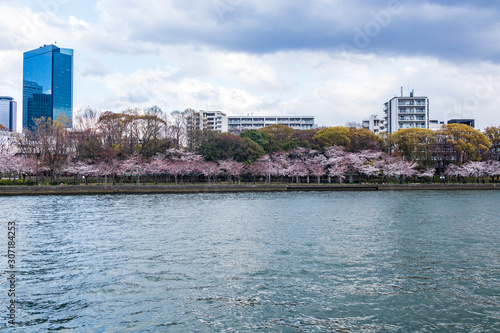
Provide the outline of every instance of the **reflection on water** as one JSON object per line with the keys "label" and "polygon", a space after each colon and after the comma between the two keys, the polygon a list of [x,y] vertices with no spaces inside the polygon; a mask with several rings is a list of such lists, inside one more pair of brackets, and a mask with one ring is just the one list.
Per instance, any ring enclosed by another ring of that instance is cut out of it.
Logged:
{"label": "reflection on water", "polygon": [[18,325],[14,332],[58,330],[100,332],[127,331],[211,332],[215,331],[262,332],[304,332],[337,331],[343,332],[426,331],[490,332],[500,329],[500,265],[499,192],[451,192],[411,191],[407,192],[313,193],[263,193],[49,197],[23,197],[1,198],[7,210],[0,211],[1,221],[16,220],[21,228],[18,238],[21,269],[18,284]]}

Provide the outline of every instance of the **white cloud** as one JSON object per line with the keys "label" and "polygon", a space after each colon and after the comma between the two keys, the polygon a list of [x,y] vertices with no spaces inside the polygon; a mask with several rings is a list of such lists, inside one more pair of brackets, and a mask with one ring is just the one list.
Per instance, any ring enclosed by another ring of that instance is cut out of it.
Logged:
{"label": "white cloud", "polygon": [[[478,23],[479,17],[486,13],[484,8],[452,7],[404,2],[404,8],[372,41],[371,46],[354,53],[334,51],[339,41],[352,39],[354,29],[374,20],[372,10],[387,10],[387,2],[351,2],[322,0],[309,3],[295,3],[287,1],[230,1],[222,16],[211,0],[196,5],[183,1],[132,1],[103,0],[96,2],[96,17],[70,10],[71,0],[52,11],[1,2],[0,7],[2,14],[0,44],[0,95],[10,95],[21,101],[22,52],[57,41],[59,46],[75,49],[74,109],[88,106],[119,111],[127,107],[147,107],[157,103],[166,112],[191,107],[198,109],[219,109],[230,114],[291,114],[314,115],[322,126],[344,125],[347,121],[358,121],[372,114],[382,114],[382,104],[399,92],[402,85],[408,91],[408,80],[415,93],[430,97],[432,117],[442,119],[461,116],[476,118],[480,127],[500,123],[497,113],[499,85],[483,83],[490,77],[500,77],[500,66],[492,60],[479,60],[482,56],[467,58],[461,53],[471,50],[454,49],[458,36],[439,22],[448,9],[457,21],[469,14]],[[497,11],[492,9],[483,23],[473,29],[477,39],[491,44],[483,55],[496,57],[499,23],[492,27],[490,21]],[[425,27],[407,20],[410,12],[416,6],[423,11]],[[416,27],[421,37],[398,45],[397,40]],[[440,40],[434,35],[450,37],[442,41],[443,48],[434,53],[433,46]],[[375,47],[388,41],[392,41],[391,52],[381,51]],[[443,55],[454,51],[461,60]],[[412,51],[421,48],[427,55]],[[430,34],[430,28],[440,30]],[[429,44],[418,44],[430,39]]]}

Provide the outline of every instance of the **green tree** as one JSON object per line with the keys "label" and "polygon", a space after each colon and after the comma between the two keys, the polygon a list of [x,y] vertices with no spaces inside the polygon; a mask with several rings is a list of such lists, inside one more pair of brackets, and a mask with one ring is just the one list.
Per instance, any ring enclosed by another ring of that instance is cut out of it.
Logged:
{"label": "green tree", "polygon": [[294,142],[295,144],[294,148],[302,148],[317,149],[315,150],[320,149],[320,146],[314,139],[315,134],[316,136],[317,130],[298,130],[291,134],[291,142]]}
{"label": "green tree", "polygon": [[395,146],[401,154],[403,158],[409,161],[415,161],[419,163],[421,167],[425,166],[429,166],[433,164],[433,146],[436,142],[436,133],[430,129],[412,128],[407,129],[402,129],[393,134],[392,136]]}
{"label": "green tree", "polygon": [[249,139],[261,146],[261,148],[267,151],[269,146],[269,140],[266,134],[260,131],[258,131],[253,129],[251,130],[247,130],[240,133],[240,137]]}
{"label": "green tree", "polygon": [[352,128],[352,126],[349,130],[349,136],[350,142],[347,148],[348,151],[353,152],[358,152],[364,150],[373,150],[377,151],[381,150],[382,139],[374,133],[369,130],[360,128]]}
{"label": "green tree", "polygon": [[284,125],[277,124],[275,125],[270,125],[257,130],[259,132],[265,134],[269,141],[269,144],[265,151],[269,153],[287,149],[286,148],[287,143],[288,144],[291,139],[291,135],[296,131],[294,129],[288,126]]}
{"label": "green tree", "polygon": [[492,155],[496,160],[500,160],[500,127],[492,126],[486,128],[484,133],[491,143],[491,147],[490,150]]}
{"label": "green tree", "polygon": [[465,124],[447,124],[437,131],[437,136],[438,142],[445,148],[441,151],[448,150],[451,152],[449,159],[463,164],[469,161],[481,161],[481,154],[487,151],[491,145],[491,143],[486,136],[479,131]]}
{"label": "green tree", "polygon": [[265,153],[262,147],[248,138],[244,138],[228,133],[221,134],[216,132],[210,132],[207,136],[206,140],[200,145],[197,152],[205,158],[205,160],[215,162],[222,160],[234,159],[238,162],[250,163],[256,161],[261,156],[265,154]]}
{"label": "green tree", "polygon": [[244,138],[245,142],[246,142],[248,154],[245,157],[245,161],[241,161],[249,164],[256,162],[261,156],[262,156],[266,153],[264,149],[259,144],[248,138]]}
{"label": "green tree", "polygon": [[388,154],[392,154],[395,148],[393,137],[392,133],[388,132],[384,132],[379,134],[379,136],[381,140],[381,148],[383,152]]}
{"label": "green tree", "polygon": [[336,126],[338,127],[333,127],[325,128],[317,132],[313,138],[321,147],[329,147],[335,145],[337,146],[348,147],[351,142],[351,140],[349,136],[350,132],[349,128],[341,126]]}

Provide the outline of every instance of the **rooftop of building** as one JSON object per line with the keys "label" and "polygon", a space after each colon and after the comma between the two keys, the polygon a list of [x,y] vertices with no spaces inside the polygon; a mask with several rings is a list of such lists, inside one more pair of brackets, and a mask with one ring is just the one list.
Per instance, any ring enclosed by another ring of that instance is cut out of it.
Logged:
{"label": "rooftop of building", "polygon": [[46,53],[53,52],[60,53],[73,56],[73,49],[61,48],[60,48],[55,45],[51,44],[49,45],[43,45],[36,49],[24,52],[24,55],[23,53],[25,59],[28,58]]}
{"label": "rooftop of building", "polygon": [[282,116],[264,115],[255,115],[253,116],[228,116],[228,118],[314,118],[314,116],[293,115],[286,116]]}

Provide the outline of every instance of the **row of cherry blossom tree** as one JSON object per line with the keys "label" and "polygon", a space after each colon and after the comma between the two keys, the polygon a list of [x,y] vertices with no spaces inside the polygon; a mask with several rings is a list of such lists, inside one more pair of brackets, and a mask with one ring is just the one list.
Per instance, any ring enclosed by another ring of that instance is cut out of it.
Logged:
{"label": "row of cherry blossom tree", "polygon": [[[145,159],[138,155],[134,155],[124,160],[112,159],[107,162],[91,163],[69,161],[61,169],[56,179],[65,179],[74,183],[88,182],[89,179],[105,183],[113,183],[126,181],[139,183],[145,181],[182,183],[188,180],[200,182],[213,183],[222,178],[238,184],[243,178],[255,181],[303,182],[307,183],[369,181],[376,179],[397,179],[401,181],[408,179],[429,179],[435,176],[435,168],[417,170],[417,164],[376,151],[347,152],[337,146],[332,146],[321,153],[314,150],[303,148],[292,150],[288,153],[279,152],[262,156],[254,164],[248,165],[229,159],[217,163],[207,161],[200,155],[176,149],[170,149],[149,159]],[[19,156],[4,151],[0,156],[0,173],[4,178],[43,179],[48,177],[49,169],[34,158]],[[469,162],[461,166],[450,165],[444,174],[457,180],[469,177],[500,177],[500,161],[487,161],[485,162]]]}

